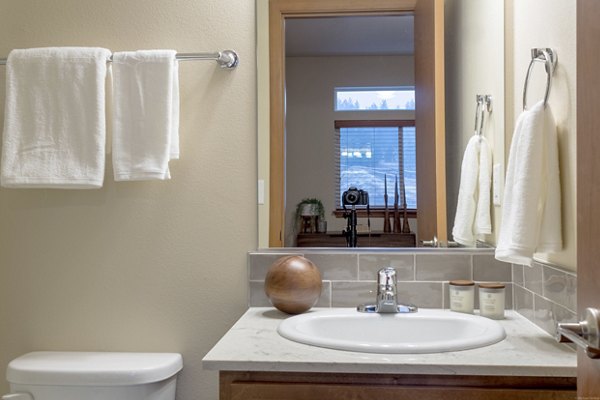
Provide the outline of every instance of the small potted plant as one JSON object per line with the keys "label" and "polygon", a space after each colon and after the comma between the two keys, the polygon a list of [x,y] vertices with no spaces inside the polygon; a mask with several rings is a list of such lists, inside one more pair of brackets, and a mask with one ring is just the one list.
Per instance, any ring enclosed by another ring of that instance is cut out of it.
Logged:
{"label": "small potted plant", "polygon": [[312,230],[316,227],[319,220],[324,220],[325,210],[321,201],[316,198],[305,198],[298,203],[295,211],[294,218],[297,227],[299,224],[304,227],[305,234],[308,229]]}

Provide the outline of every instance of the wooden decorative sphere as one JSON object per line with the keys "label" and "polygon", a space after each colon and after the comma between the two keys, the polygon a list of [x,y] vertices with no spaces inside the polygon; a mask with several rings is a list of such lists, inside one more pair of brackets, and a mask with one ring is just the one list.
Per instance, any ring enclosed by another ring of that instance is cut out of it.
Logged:
{"label": "wooden decorative sphere", "polygon": [[302,313],[308,310],[316,304],[320,296],[322,288],[322,282],[320,273],[316,265],[309,260],[301,256],[287,256],[276,260],[271,266],[267,273],[265,280],[265,293],[274,307],[286,313],[293,314],[297,314]]}

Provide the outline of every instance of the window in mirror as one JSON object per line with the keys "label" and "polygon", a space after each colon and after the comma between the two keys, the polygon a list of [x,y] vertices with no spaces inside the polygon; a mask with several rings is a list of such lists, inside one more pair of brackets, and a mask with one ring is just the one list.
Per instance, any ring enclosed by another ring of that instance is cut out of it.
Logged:
{"label": "window in mirror", "polygon": [[388,121],[375,120],[371,121],[336,121],[336,177],[339,184],[336,188],[336,206],[342,209],[341,194],[351,186],[367,191],[369,195],[369,205],[373,208],[383,208],[387,182],[388,205],[393,206],[396,181],[398,182],[399,206],[402,207],[402,190],[405,190],[407,209],[416,209],[416,153],[414,120],[404,120]]}
{"label": "window in mirror", "polygon": [[339,87],[335,89],[335,111],[363,111],[386,110],[415,110],[415,87],[394,87],[372,88],[345,88]]}

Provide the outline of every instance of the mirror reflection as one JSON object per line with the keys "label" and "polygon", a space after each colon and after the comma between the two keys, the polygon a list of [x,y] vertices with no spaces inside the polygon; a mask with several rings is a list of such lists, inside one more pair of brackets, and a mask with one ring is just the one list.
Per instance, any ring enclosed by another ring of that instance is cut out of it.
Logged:
{"label": "mirror reflection", "polygon": [[[361,247],[403,247],[417,245],[416,233],[420,218],[426,218],[418,214],[416,167],[415,93],[419,91],[414,79],[414,15],[407,13],[402,15],[346,16],[285,19],[285,235],[284,246],[346,246],[352,233]],[[494,163],[503,163],[503,6],[501,1],[454,0],[445,2],[446,136],[446,171],[447,226],[449,238],[453,227],[460,180],[460,166],[466,144],[473,133],[476,94],[490,94],[496,101],[492,113],[486,116],[482,132],[492,143]],[[264,78],[259,77],[259,153],[266,135],[261,127],[261,96],[265,102]],[[269,223],[264,221],[265,211],[259,206],[260,247],[266,247],[265,233]],[[258,9],[259,27],[267,7],[259,0]],[[478,238],[494,244],[494,233]],[[369,213],[362,203],[367,192]],[[261,32],[259,32],[259,71],[260,67]],[[266,158],[264,151],[259,156],[259,165]],[[355,221],[351,214],[353,205],[357,212]],[[494,222],[496,210],[490,205]]]}
{"label": "mirror reflection", "polygon": [[[360,246],[415,246],[416,177],[415,152],[415,107],[413,14],[389,16],[352,16],[288,19],[285,24],[286,88],[285,148],[286,156],[285,246],[341,246],[358,241]],[[402,234],[402,219],[404,199],[411,217],[406,234]],[[319,210],[304,206],[304,199],[319,200],[326,211],[320,216]],[[356,220],[352,218],[353,208],[358,216]]]}

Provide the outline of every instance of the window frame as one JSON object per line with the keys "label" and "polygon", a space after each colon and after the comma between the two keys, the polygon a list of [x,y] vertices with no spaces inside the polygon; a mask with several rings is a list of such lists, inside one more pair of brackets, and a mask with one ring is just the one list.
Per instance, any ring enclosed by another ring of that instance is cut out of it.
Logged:
{"label": "window frame", "polygon": [[[396,127],[400,128],[405,127],[415,127],[415,119],[396,119],[392,120],[334,120],[334,127],[336,131],[342,128],[358,128],[363,127],[367,128],[372,127]],[[375,218],[384,218],[385,214],[385,206],[378,206],[376,207],[370,207],[369,216]],[[332,214],[337,218],[343,218],[345,213],[344,209],[336,202],[336,207]],[[407,214],[409,218],[417,218],[418,210],[417,208],[407,208]],[[367,209],[362,207],[357,207],[357,217],[367,217]],[[388,205],[388,212],[393,213],[394,209],[393,200],[392,203]],[[339,169],[336,178],[336,180],[339,180]],[[399,205],[399,210],[403,212],[400,203]],[[335,151],[339,151],[339,143]]]}

